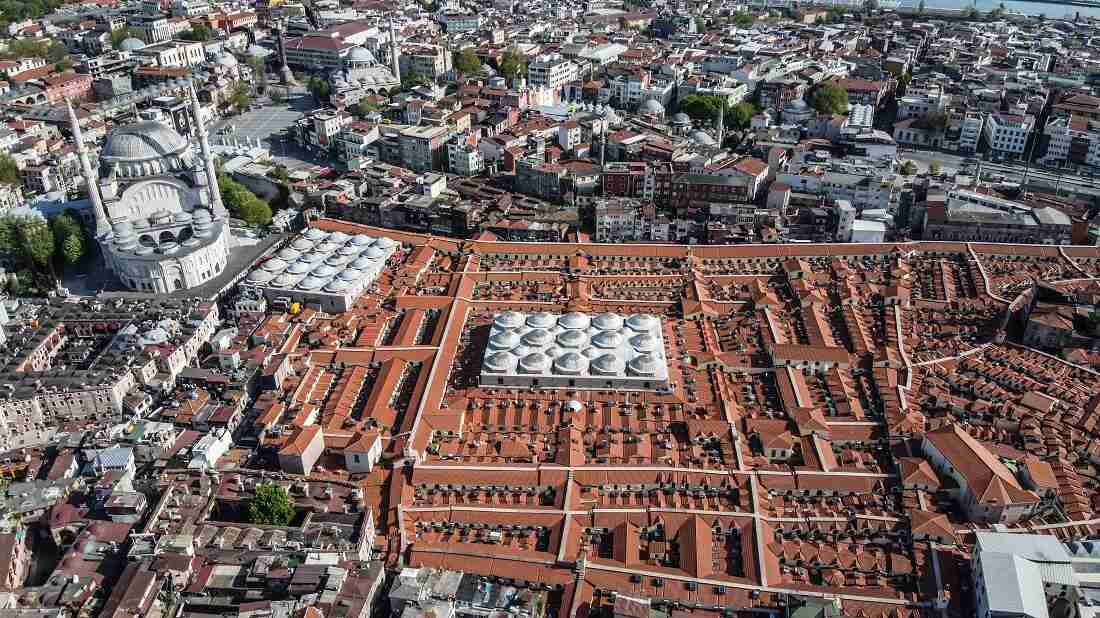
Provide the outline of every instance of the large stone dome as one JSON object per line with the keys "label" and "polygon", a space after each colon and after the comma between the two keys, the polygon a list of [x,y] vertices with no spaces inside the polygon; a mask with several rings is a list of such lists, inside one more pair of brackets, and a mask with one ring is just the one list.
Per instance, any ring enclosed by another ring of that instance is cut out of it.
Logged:
{"label": "large stone dome", "polygon": [[110,168],[114,168],[121,177],[146,176],[185,170],[191,167],[191,154],[187,141],[173,129],[158,122],[146,121],[117,128],[109,134],[100,157],[102,162]]}

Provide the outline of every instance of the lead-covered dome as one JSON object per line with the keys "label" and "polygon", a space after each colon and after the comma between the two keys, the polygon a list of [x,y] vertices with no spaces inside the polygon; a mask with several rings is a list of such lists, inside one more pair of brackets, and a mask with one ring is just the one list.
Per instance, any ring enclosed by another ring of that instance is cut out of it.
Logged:
{"label": "lead-covered dome", "polygon": [[122,178],[157,175],[186,170],[192,168],[192,153],[186,140],[173,129],[158,122],[146,121],[120,127],[112,131],[108,136],[100,157],[102,163]]}

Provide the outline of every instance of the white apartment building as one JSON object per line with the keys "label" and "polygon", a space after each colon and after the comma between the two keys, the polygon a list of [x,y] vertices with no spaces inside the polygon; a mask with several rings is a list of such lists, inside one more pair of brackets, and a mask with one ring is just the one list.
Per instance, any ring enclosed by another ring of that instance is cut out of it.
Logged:
{"label": "white apartment building", "polygon": [[1003,114],[989,114],[985,123],[985,133],[989,146],[994,153],[1002,156],[1017,157],[1023,155],[1027,146],[1028,139],[1034,126],[1034,117],[1027,115]]}
{"label": "white apartment building", "polygon": [[175,41],[166,41],[161,43],[153,44],[132,52],[134,56],[146,59],[157,66],[165,68],[188,68],[200,65],[205,61],[204,44],[199,42]]}
{"label": "white apartment building", "polygon": [[463,139],[456,139],[448,143],[447,148],[448,168],[451,173],[469,177],[479,175],[485,168],[484,158],[478,147]]}
{"label": "white apartment building", "polygon": [[597,204],[595,210],[596,242],[610,242],[632,240],[636,239],[636,228],[637,204],[631,200],[606,200]]}
{"label": "white apartment building", "polygon": [[1049,137],[1047,149],[1041,160],[1044,164],[1051,165],[1073,164],[1095,166],[1100,165],[1100,123],[1081,116],[1053,117],[1044,128],[1044,133]]}
{"label": "white apartment building", "polygon": [[898,100],[897,120],[899,121],[911,118],[918,118],[934,114],[944,113],[950,98],[948,95],[925,95],[919,96],[911,95],[907,95]]}
{"label": "white apartment building", "polygon": [[559,95],[565,85],[579,78],[579,65],[567,59],[560,54],[547,54],[538,56],[528,66],[528,81],[531,86],[548,88]]}

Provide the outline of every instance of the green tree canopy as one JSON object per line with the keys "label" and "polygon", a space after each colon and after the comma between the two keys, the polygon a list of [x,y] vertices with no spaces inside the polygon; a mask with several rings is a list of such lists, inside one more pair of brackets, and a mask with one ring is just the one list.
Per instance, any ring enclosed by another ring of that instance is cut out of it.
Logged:
{"label": "green tree canopy", "polygon": [[732,19],[733,23],[736,27],[744,29],[749,28],[755,24],[756,20],[754,16],[750,13],[741,11],[735,14]]}
{"label": "green tree canopy", "polygon": [[916,172],[916,165],[911,160],[907,160],[900,166],[900,171],[903,176],[913,176]]}
{"label": "green tree canopy", "polygon": [[929,174],[933,176],[939,176],[941,172],[941,167],[939,163],[933,160],[929,165]]}
{"label": "green tree canopy", "polygon": [[254,495],[247,501],[246,516],[250,523],[263,525],[288,526],[294,518],[295,512],[293,503],[285,488],[274,484],[257,485]]}
{"label": "green tree canopy", "polygon": [[747,129],[750,126],[752,118],[758,111],[752,103],[743,102],[734,106],[727,115],[727,123],[733,128],[741,130]]}
{"label": "green tree canopy", "polygon": [[289,173],[285,165],[276,165],[267,175],[274,180],[285,183],[289,181],[290,179]]}
{"label": "green tree canopy", "polygon": [[904,94],[912,80],[912,75],[908,72],[904,72],[897,78],[898,86],[899,91]]}
{"label": "green tree canopy", "polygon": [[331,86],[327,79],[316,75],[312,75],[307,84],[307,89],[315,99],[319,103],[328,101],[331,95]]}
{"label": "green tree canopy", "polygon": [[499,63],[499,70],[501,75],[510,80],[513,80],[525,74],[527,70],[523,56],[516,48],[511,47],[504,52]]}
{"label": "green tree canopy", "polygon": [[30,19],[36,19],[48,14],[67,3],[67,0],[0,0],[0,21],[10,23]]}
{"label": "green tree canopy", "polygon": [[232,85],[229,97],[227,101],[231,109],[238,114],[246,110],[250,104],[252,99],[252,93],[249,84],[243,81],[237,81]]}
{"label": "green tree canopy", "polygon": [[478,73],[481,69],[481,60],[470,46],[460,51],[454,60],[454,69],[460,73],[468,75]]}
{"label": "green tree canopy", "polygon": [[356,116],[363,118],[379,109],[379,107],[375,100],[369,97],[361,98],[353,110]]}
{"label": "green tree canopy", "polygon": [[0,154],[0,183],[13,185],[21,182],[20,170],[17,163],[14,158],[7,154]]}
{"label": "green tree canopy", "polygon": [[222,200],[226,207],[233,216],[253,226],[266,225],[270,223],[272,216],[270,206],[242,184],[223,173],[218,173],[218,181]]}
{"label": "green tree canopy", "polygon": [[817,86],[814,90],[809,101],[809,105],[819,112],[827,114],[842,115],[847,114],[848,110],[848,96],[846,91],[836,83],[832,82],[826,82]]}
{"label": "green tree canopy", "polygon": [[181,39],[198,42],[207,42],[215,39],[215,32],[209,25],[203,22],[192,23],[190,31],[181,34]]}
{"label": "green tree canopy", "polygon": [[61,42],[53,39],[16,39],[9,42],[3,56],[7,58],[41,58],[51,62],[57,62],[67,56],[68,51]]}
{"label": "green tree canopy", "polygon": [[85,254],[85,235],[82,225],[71,215],[66,213],[55,217],[50,223],[54,235],[56,246],[61,247],[61,256],[67,264],[73,265],[81,261]]}
{"label": "green tree canopy", "polygon": [[53,273],[53,266],[52,262],[55,249],[55,237],[48,224],[44,219],[33,217],[25,217],[16,228],[16,238],[27,264],[39,271]]}
{"label": "green tree canopy", "polygon": [[679,110],[686,114],[694,120],[699,121],[715,121],[720,113],[725,108],[725,101],[720,97],[708,95],[703,95],[691,94],[683,98],[679,104]]}

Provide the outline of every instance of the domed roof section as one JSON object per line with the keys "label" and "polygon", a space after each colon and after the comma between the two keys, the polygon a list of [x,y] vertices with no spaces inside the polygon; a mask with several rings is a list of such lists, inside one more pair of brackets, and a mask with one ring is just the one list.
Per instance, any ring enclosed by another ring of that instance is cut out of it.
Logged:
{"label": "domed roof section", "polygon": [[560,333],[557,337],[557,343],[563,347],[572,348],[578,348],[584,346],[588,340],[587,336],[583,331],[575,329],[571,329]]}
{"label": "domed roof section", "polygon": [[522,370],[533,373],[539,373],[544,372],[549,368],[551,361],[550,357],[540,352],[533,352],[520,359],[519,365]]}
{"label": "domed roof section", "polygon": [[554,360],[554,366],[555,370],[561,373],[574,374],[578,374],[583,371],[588,364],[588,359],[575,352],[566,352]]}
{"label": "domed roof section", "polygon": [[129,37],[122,40],[118,47],[122,51],[135,51],[143,49],[146,45],[142,40],[134,37]]}
{"label": "domed roof section", "polygon": [[542,329],[535,329],[523,335],[523,342],[528,345],[540,347],[547,345],[552,341],[553,337],[550,332]]}
{"label": "domed roof section", "polygon": [[514,347],[520,343],[520,337],[515,332],[509,331],[502,331],[490,337],[488,344],[490,348],[506,350]]}
{"label": "domed roof section", "polygon": [[545,312],[529,314],[526,320],[527,325],[536,328],[544,329],[552,327],[556,321],[555,315]]}
{"label": "domed roof section", "polygon": [[495,325],[499,328],[518,328],[524,324],[524,316],[518,312],[510,311],[506,311],[497,316],[494,321]]}
{"label": "domed roof section", "polygon": [[643,314],[635,314],[626,319],[626,325],[630,328],[636,331],[647,331],[656,326],[656,320],[651,315]]}
{"label": "domed roof section", "polygon": [[614,374],[620,372],[623,364],[621,360],[613,354],[606,353],[590,361],[590,369],[592,373],[607,374]]}
{"label": "domed roof section", "polygon": [[365,48],[361,46],[356,46],[351,49],[346,58],[349,63],[359,63],[376,64],[376,60],[373,54]]}
{"label": "domed roof section", "polygon": [[700,130],[695,130],[690,135],[691,140],[698,145],[703,146],[712,146],[716,145],[716,140],[704,131]]}
{"label": "domed roof section", "polygon": [[592,337],[592,344],[599,348],[610,349],[617,348],[623,343],[623,339],[622,335],[614,331],[604,331],[598,333]]}
{"label": "domed roof section", "polygon": [[670,122],[675,125],[690,125],[692,121],[686,113],[682,112],[679,112],[673,115]]}
{"label": "domed roof section", "polygon": [[658,345],[657,339],[649,334],[644,333],[633,336],[630,340],[631,345],[636,349],[643,352],[647,352],[655,350]]}
{"label": "domed roof section", "polygon": [[656,356],[646,353],[637,356],[628,362],[628,366],[632,372],[641,375],[652,375],[656,372],[658,362]]}
{"label": "domed roof section", "polygon": [[802,98],[791,100],[785,107],[786,110],[795,111],[803,111],[808,109],[808,105]]}
{"label": "domed roof section", "polygon": [[515,365],[516,357],[504,352],[496,352],[486,357],[484,363],[484,367],[490,371],[503,372],[507,371]]}
{"label": "domed roof section", "polygon": [[238,61],[232,54],[228,53],[222,53],[216,60],[217,64],[227,68],[234,68],[238,66]]}
{"label": "domed roof section", "polygon": [[664,106],[659,102],[654,99],[648,99],[640,105],[638,109],[638,114],[649,115],[662,115],[666,112]]}
{"label": "domed roof section", "polygon": [[188,148],[188,142],[172,128],[155,121],[145,121],[116,128],[108,136],[100,158],[108,163],[125,162],[138,162],[154,160],[180,154]]}
{"label": "domed roof section", "polygon": [[620,315],[613,313],[601,313],[592,320],[592,325],[601,330],[618,330],[622,327],[623,319]]}
{"label": "domed roof section", "polygon": [[577,312],[570,312],[560,317],[558,321],[561,326],[566,329],[583,329],[588,327],[589,323],[589,319],[587,315]]}

